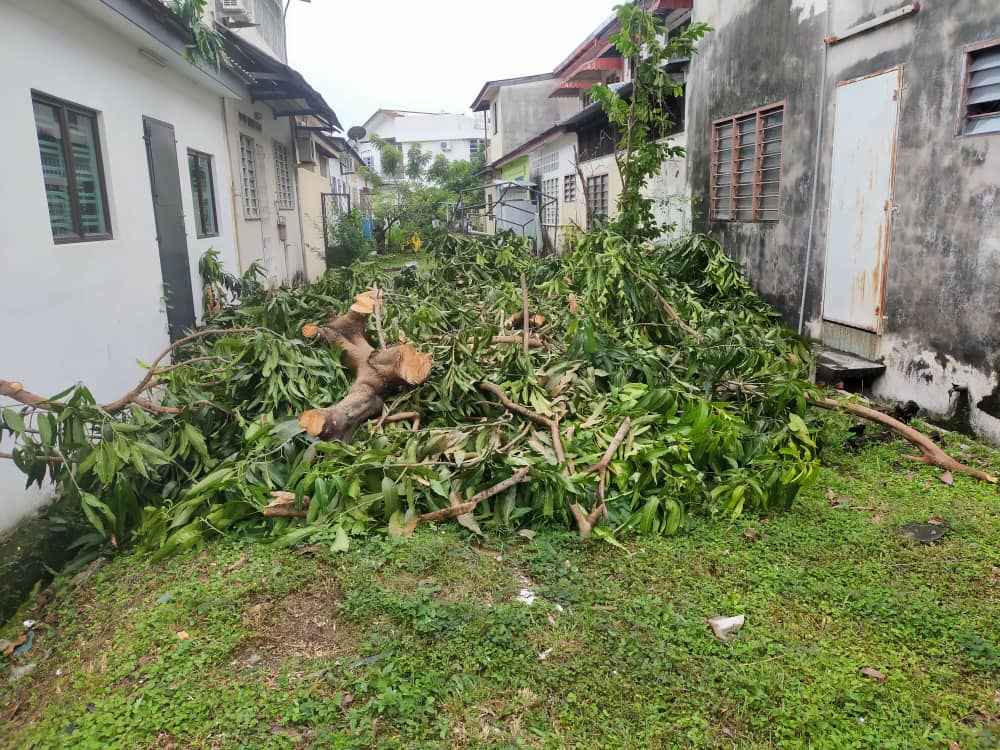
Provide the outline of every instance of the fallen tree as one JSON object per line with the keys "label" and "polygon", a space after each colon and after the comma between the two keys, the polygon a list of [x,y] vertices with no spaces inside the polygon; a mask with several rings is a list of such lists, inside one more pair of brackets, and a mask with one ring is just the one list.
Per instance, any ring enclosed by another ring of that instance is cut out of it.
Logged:
{"label": "fallen tree", "polygon": [[[330,273],[318,284],[266,291],[246,284],[236,303],[218,307],[205,328],[171,346],[141,370],[135,389],[101,403],[82,385],[49,398],[12,381],[0,381],[4,429],[14,437],[8,454],[33,482],[54,481],[60,492],[77,498],[96,530],[91,541],[138,539],[164,554],[237,529],[290,545],[306,540],[343,549],[351,536],[380,526],[396,534],[411,533],[415,524],[456,520],[472,529],[567,526],[584,536],[627,532],[674,533],[690,513],[726,516],[786,508],[817,473],[822,412],[808,403],[888,423],[888,417],[856,403],[831,401],[807,381],[808,345],[786,330],[713,241],[698,235],[663,244],[631,241],[610,228],[586,234],[578,251],[565,258],[535,258],[511,235],[482,240],[446,236],[436,239],[436,264],[430,272],[387,274],[372,261]],[[927,462],[992,481],[988,472],[964,467],[915,430],[893,428],[920,448]]]}

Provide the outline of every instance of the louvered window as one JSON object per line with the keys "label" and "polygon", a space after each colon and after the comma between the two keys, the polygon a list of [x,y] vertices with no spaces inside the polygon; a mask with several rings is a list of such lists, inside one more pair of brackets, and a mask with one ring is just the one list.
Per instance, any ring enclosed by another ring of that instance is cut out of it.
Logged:
{"label": "louvered window", "polygon": [[1000,133],[1000,40],[966,49],[965,97],[963,111],[962,133],[967,135],[976,134]]}
{"label": "louvered window", "polygon": [[556,226],[558,223],[558,200],[559,178],[553,178],[542,181],[541,212],[541,217],[543,226]]}
{"label": "louvered window", "polygon": [[759,109],[753,112],[717,121],[713,130],[713,155],[710,204],[710,217],[715,220],[754,221],[776,221],[778,217],[780,186],[784,104]]}
{"label": "louvered window", "polygon": [[284,144],[274,141],[274,152],[276,176],[276,194],[278,209],[291,209],[295,208],[294,195],[294,189],[289,164],[289,150]]}
{"label": "louvered window", "polygon": [[253,138],[244,134],[240,134],[241,181],[243,192],[244,214],[246,219],[255,219],[260,218],[260,211],[258,193],[257,173],[255,153],[255,142]]}

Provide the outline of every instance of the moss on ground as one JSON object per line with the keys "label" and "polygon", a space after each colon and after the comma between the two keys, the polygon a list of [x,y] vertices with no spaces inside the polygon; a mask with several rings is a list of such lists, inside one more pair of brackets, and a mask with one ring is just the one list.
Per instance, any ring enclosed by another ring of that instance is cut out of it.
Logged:
{"label": "moss on ground", "polygon": [[[21,660],[0,665],[0,746],[23,748],[405,748],[438,747],[775,748],[994,748],[1000,744],[1000,607],[1000,504],[996,488],[961,476],[946,485],[932,468],[903,462],[904,443],[871,446],[857,455],[829,454],[819,482],[785,515],[714,522],[695,518],[679,537],[628,539],[624,551],[599,542],[582,543],[569,534],[476,539],[457,527],[422,527],[405,543],[376,536],[339,555],[325,549],[279,550],[261,544],[227,541],[155,564],[135,552],[119,556],[84,581],[57,580],[47,607],[29,614],[40,621],[34,646]],[[746,614],[747,622],[730,645],[715,640],[704,620],[715,614]],[[946,523],[948,536],[933,545],[918,545],[897,533],[906,522]],[[956,435],[948,448],[965,460],[998,467],[998,454]],[[31,662],[39,666],[15,684],[7,680],[11,667]],[[523,587],[539,597],[529,606],[516,599]],[[866,666],[885,674],[884,684],[859,672]],[[19,632],[12,621],[1,635]]]}

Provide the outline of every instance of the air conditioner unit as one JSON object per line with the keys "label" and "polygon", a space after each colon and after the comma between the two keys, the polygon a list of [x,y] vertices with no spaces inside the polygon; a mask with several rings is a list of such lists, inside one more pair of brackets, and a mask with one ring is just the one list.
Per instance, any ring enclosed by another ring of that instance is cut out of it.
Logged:
{"label": "air conditioner unit", "polygon": [[251,14],[248,0],[221,0],[221,8],[223,13],[227,15],[243,21],[251,22]]}
{"label": "air conditioner unit", "polygon": [[304,136],[300,135],[295,138],[296,145],[297,161],[301,164],[315,164],[317,161],[315,143],[309,135]]}
{"label": "air conditioner unit", "polygon": [[440,144],[440,149],[443,151],[448,151],[452,148],[451,147],[450,143],[446,141],[442,141]]}

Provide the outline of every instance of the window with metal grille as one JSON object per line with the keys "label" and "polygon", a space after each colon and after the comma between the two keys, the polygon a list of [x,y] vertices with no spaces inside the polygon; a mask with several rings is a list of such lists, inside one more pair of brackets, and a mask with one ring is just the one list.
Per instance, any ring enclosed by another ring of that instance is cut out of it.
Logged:
{"label": "window with metal grille", "polygon": [[107,195],[100,149],[96,112],[32,91],[34,115],[52,234],[55,242],[62,243],[109,239],[111,235]]}
{"label": "window with metal grille", "polygon": [[608,216],[608,204],[609,200],[608,187],[608,174],[589,176],[586,182],[586,194],[588,210],[591,217],[604,216]]}
{"label": "window with metal grille", "polygon": [[550,178],[542,181],[541,216],[543,226],[556,226],[558,223],[558,200],[559,178]]}
{"label": "window with metal grille", "polygon": [[485,148],[485,139],[470,139],[469,146],[470,156],[476,155]]}
{"label": "window with metal grille", "polygon": [[977,134],[1000,133],[1000,39],[965,47],[966,60],[965,64],[964,99],[962,110],[962,120],[960,133],[967,135]]}
{"label": "window with metal grille", "polygon": [[283,209],[294,209],[294,188],[289,166],[289,152],[287,147],[276,140],[273,144],[274,150],[276,181],[276,197],[278,208]]}
{"label": "window with metal grille", "polygon": [[244,134],[240,134],[241,183],[243,193],[244,217],[250,219],[256,219],[260,217],[255,150],[256,145],[253,138]]}
{"label": "window with metal grille", "polygon": [[752,112],[716,121],[713,130],[713,154],[710,193],[710,218],[716,220],[745,221],[777,221],[779,204],[784,103],[761,108]]}
{"label": "window with metal grille", "polygon": [[569,174],[564,176],[564,203],[576,202],[576,174]]}
{"label": "window with metal grille", "polygon": [[189,150],[188,155],[189,173],[193,198],[196,229],[196,233],[198,238],[217,236],[218,232],[211,156],[200,152]]}

